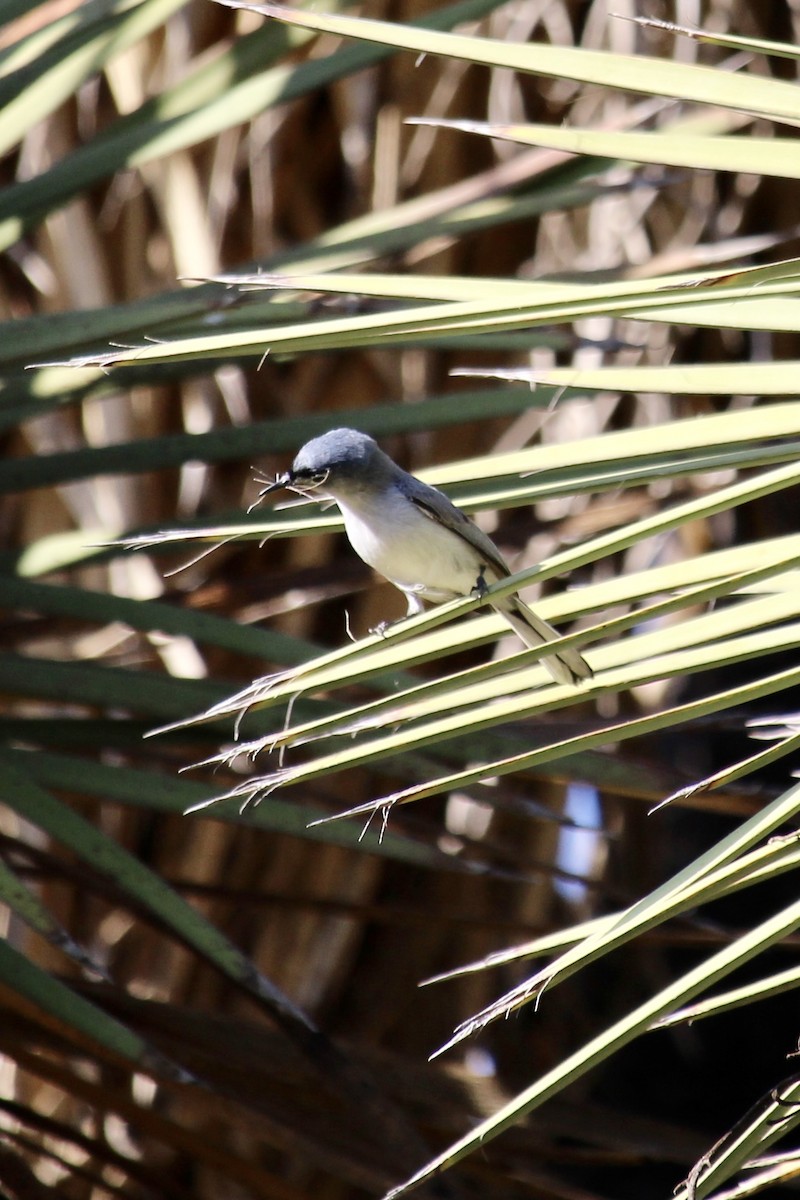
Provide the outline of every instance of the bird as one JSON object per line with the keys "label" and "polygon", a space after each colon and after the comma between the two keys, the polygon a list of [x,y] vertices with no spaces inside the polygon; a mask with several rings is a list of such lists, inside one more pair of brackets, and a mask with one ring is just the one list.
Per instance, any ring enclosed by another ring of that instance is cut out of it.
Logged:
{"label": "bird", "polygon": [[[485,592],[490,585],[508,577],[512,572],[491,539],[442,492],[402,469],[382,450],[371,436],[351,428],[336,428],[310,440],[299,449],[290,469],[279,476],[259,493],[259,499],[281,488],[334,501],[339,507],[350,544],[361,559],[406,595],[409,617],[423,612],[425,601],[434,604]],[[528,648],[538,648],[560,639],[556,630],[515,595],[488,600],[494,610],[503,616]],[[573,648],[564,648],[543,655],[543,664],[558,683],[576,686],[593,676],[587,661]]]}

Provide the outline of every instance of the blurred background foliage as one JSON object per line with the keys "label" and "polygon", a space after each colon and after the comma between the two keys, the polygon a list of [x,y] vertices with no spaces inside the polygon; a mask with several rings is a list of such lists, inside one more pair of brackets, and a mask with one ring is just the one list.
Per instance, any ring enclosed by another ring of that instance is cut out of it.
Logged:
{"label": "blurred background foliage", "polygon": [[[797,369],[796,47],[800,14],[793,0],[608,4],[603,0],[467,0],[439,7],[368,0],[363,16],[495,39],[502,66],[354,41],[200,0],[0,0],[0,419],[3,431],[0,885],[5,938],[0,949],[0,1188],[11,1197],[352,1197],[381,1195],[478,1125],[508,1111],[505,1134],[419,1194],[563,1198],[667,1196],[707,1148],[786,1075],[798,1035],[794,847],[767,840],[796,826],[790,775],[797,732]],[[283,470],[302,441],[333,424],[355,424],[478,513],[517,571],[544,562],[529,595],[546,616],[571,621],[598,674],[591,688],[566,696],[526,662],[517,674],[497,674],[513,648],[488,617],[422,629],[419,641],[363,646],[306,671],[402,608],[398,593],[371,578],[325,515],[252,513],[254,473]],[[242,764],[179,774],[232,742],[230,718],[145,739],[147,731],[220,705],[266,675],[273,707],[247,716],[242,733],[284,738],[295,784],[243,812],[230,801],[186,817],[183,810],[242,782]],[[634,1018],[647,999],[730,950],[739,985],[772,979],[756,1004],[638,1036],[691,995]],[[304,743],[312,720],[337,737],[376,700],[415,683],[439,715],[461,712],[467,682],[480,688],[463,714],[465,737],[430,738],[430,710],[387,708],[335,763]],[[577,156],[539,132],[524,145],[436,121],[666,134],[650,158],[642,144],[584,141]],[[527,46],[613,51],[604,80],[512,68]],[[527,1006],[525,958],[555,955],[581,946],[583,968]],[[432,794],[377,821],[307,823],[418,785]],[[714,67],[720,107],[680,97],[668,67]],[[705,1195],[786,1129],[772,1114],[736,1162],[697,1188]],[[520,1009],[428,1063],[461,1022]],[[746,1174],[752,1191],[792,1180],[792,1153]],[[174,530],[174,541],[135,553],[105,544],[120,536]],[[622,1021],[620,1038],[571,1074],[562,1064]],[[694,24],[716,36],[708,42],[626,19],[636,15]],[[526,1120],[531,1082],[557,1073],[556,1096]],[[644,899],[616,944],[597,920]],[[759,967],[746,967],[745,934],[777,912],[783,921],[756,939]],[[199,555],[190,530],[249,533]],[[747,720],[775,717],[776,751],[751,741]],[[418,991],[418,982],[501,952],[491,964]],[[516,372],[512,381],[452,377],[462,369]],[[739,781],[725,770],[759,753],[758,770]],[[726,837],[736,839],[713,863],[698,857]],[[690,788],[722,771],[716,792]]]}

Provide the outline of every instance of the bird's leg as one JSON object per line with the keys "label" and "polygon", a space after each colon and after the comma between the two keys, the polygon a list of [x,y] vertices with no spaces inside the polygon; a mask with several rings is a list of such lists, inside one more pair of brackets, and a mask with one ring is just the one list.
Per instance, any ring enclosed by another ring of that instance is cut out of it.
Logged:
{"label": "bird's leg", "polygon": [[485,576],[486,564],[481,564],[477,578],[472,590],[471,594],[479,598],[483,598],[488,590],[488,585]]}

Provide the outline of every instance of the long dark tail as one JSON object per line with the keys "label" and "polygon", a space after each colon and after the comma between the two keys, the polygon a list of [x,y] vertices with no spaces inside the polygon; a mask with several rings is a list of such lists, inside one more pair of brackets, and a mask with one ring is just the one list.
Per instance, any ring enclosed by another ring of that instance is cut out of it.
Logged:
{"label": "long dark tail", "polygon": [[[493,606],[509,623],[528,648],[537,648],[558,639],[560,635],[549,623],[540,617],[522,601],[515,596]],[[542,657],[542,663],[557,682],[569,685],[576,686],[593,676],[592,669],[576,649],[568,648]]]}

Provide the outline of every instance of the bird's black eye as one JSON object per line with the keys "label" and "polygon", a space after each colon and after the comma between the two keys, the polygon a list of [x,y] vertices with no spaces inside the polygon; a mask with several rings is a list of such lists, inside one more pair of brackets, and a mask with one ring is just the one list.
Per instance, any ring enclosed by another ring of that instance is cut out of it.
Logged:
{"label": "bird's black eye", "polygon": [[310,486],[316,487],[323,484],[327,481],[329,474],[328,468],[323,470],[319,470],[312,473],[309,480]]}
{"label": "bird's black eye", "polygon": [[325,483],[329,475],[329,469],[322,469],[318,470],[300,471],[294,473],[292,482],[297,486],[310,489],[318,487]]}

